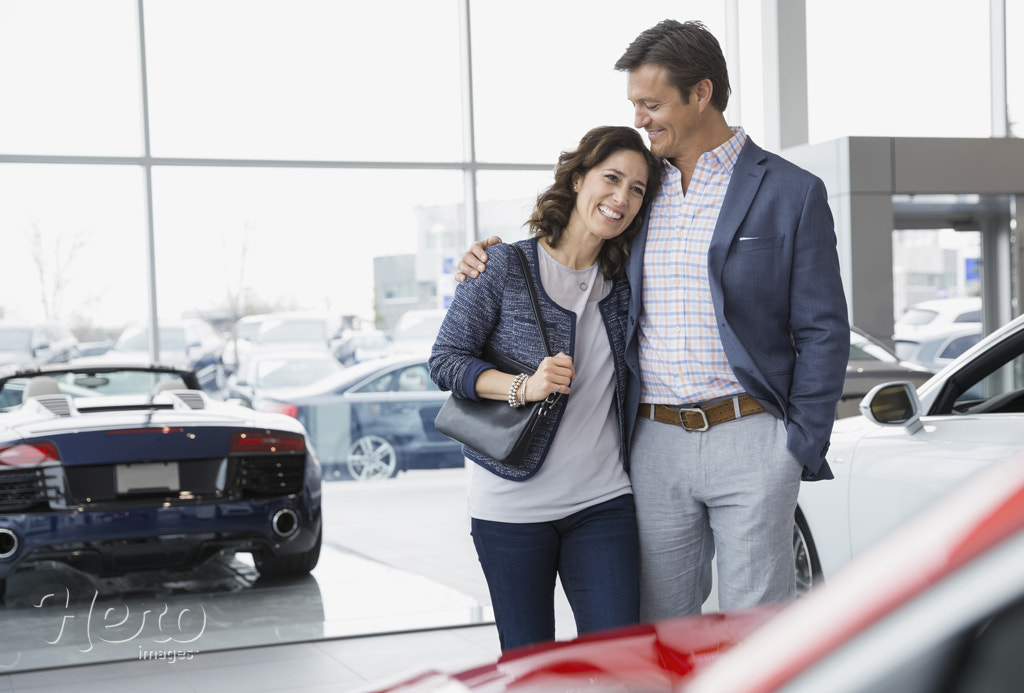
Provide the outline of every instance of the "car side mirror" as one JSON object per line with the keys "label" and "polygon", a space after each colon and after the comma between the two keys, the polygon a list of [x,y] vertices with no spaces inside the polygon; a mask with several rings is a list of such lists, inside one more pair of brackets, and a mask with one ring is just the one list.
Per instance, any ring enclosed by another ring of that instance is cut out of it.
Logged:
{"label": "car side mirror", "polygon": [[902,381],[881,384],[871,389],[861,401],[859,406],[861,413],[874,423],[883,426],[901,426],[906,428],[908,434],[913,435],[924,426],[920,421],[921,407],[915,386],[911,382]]}

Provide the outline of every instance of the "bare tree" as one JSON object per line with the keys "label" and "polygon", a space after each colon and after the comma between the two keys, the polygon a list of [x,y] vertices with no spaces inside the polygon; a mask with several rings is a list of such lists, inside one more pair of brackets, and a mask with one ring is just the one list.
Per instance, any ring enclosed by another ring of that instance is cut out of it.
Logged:
{"label": "bare tree", "polygon": [[71,281],[71,270],[82,249],[88,244],[91,234],[81,231],[68,235],[59,233],[50,244],[38,222],[32,221],[26,233],[39,281],[39,288],[44,314],[47,319],[61,319],[63,306]]}

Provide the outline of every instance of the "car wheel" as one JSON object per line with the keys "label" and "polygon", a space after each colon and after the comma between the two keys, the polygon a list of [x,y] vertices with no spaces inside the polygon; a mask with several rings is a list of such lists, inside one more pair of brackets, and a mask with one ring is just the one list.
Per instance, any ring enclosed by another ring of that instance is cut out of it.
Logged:
{"label": "car wheel", "polygon": [[802,513],[797,508],[793,533],[793,541],[797,595],[803,595],[822,582],[822,577],[820,564],[811,534]]}
{"label": "car wheel", "polygon": [[254,557],[254,563],[262,576],[286,577],[306,575],[314,569],[318,562],[322,543],[322,527],[316,538],[315,544],[307,551],[289,555],[277,556],[270,550],[264,551]]}
{"label": "car wheel", "polygon": [[347,459],[348,470],[352,478],[358,481],[364,481],[390,478],[395,476],[398,471],[398,461],[397,454],[392,444],[382,437],[374,435],[365,435],[354,441],[350,448]]}

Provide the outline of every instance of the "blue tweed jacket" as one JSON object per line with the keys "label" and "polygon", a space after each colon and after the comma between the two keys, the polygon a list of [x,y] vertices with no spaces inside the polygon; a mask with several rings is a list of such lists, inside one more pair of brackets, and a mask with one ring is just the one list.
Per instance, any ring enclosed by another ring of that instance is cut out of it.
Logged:
{"label": "blue tweed jacket", "polygon": [[[433,347],[429,362],[430,376],[442,390],[450,390],[454,396],[476,399],[475,384],[480,373],[493,366],[494,354],[499,354],[534,370],[547,355],[539,333],[523,275],[513,249],[505,243],[488,248],[487,270],[476,279],[459,284]],[[625,401],[628,372],[624,357],[627,314],[630,292],[625,275],[614,279],[612,291],[599,304],[612,352],[615,372],[617,415],[621,451],[628,470],[628,449],[626,443]],[[564,353],[574,356],[576,315],[558,305],[547,296],[540,282],[537,240],[532,238],[517,243],[525,252],[537,292],[551,354]],[[542,424],[522,467],[503,465],[464,445],[464,455],[503,478],[522,481],[534,475],[543,462],[553,440],[569,396],[562,396]]]}

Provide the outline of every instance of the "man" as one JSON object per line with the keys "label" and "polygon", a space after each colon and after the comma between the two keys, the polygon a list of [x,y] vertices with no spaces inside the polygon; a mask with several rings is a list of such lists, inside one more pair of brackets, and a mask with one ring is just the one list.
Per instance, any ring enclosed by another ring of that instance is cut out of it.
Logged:
{"label": "man", "polygon": [[[630,475],[636,499],[641,548],[642,616],[646,621],[699,612],[712,587],[712,561],[717,551],[719,606],[728,610],[795,597],[792,531],[800,480],[832,479],[825,456],[849,354],[849,326],[832,218],[820,179],[754,144],[742,129],[728,126],[723,115],[730,92],[725,60],[718,42],[701,23],[666,20],[637,36],[614,67],[628,73],[627,95],[634,107],[634,126],[647,132],[652,152],[663,159],[663,184],[632,247],[627,271],[633,291],[627,330],[627,360],[631,373],[627,414],[632,434]],[[469,277],[481,271],[492,239],[474,245],[459,267]]]}

